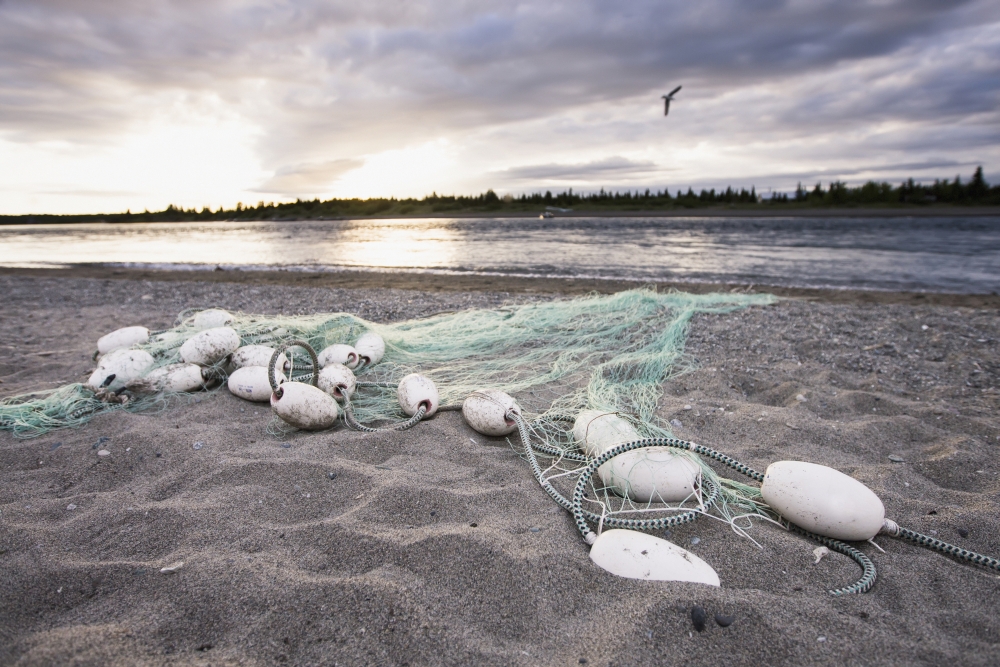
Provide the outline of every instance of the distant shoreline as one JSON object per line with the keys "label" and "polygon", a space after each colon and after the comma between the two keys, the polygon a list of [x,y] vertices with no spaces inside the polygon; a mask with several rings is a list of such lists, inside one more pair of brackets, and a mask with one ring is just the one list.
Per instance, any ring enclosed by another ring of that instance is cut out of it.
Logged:
{"label": "distant shoreline", "polygon": [[[793,205],[774,205],[762,204],[754,206],[637,210],[625,209],[552,211],[555,218],[778,218],[819,218],[826,217],[847,218],[966,217],[1000,217],[1000,206],[973,207],[945,206],[853,207],[830,207],[800,208]],[[175,223],[335,221],[359,219],[403,219],[538,218],[545,210],[541,209],[536,211],[503,211],[493,210],[473,211],[417,212],[412,214],[279,217],[267,218],[238,217],[219,219],[200,219],[196,217],[184,217],[174,220],[144,220],[142,214],[134,214],[131,219],[121,220],[122,214],[66,215],[46,215],[0,216],[0,226],[10,226],[60,224],[117,224]]]}
{"label": "distant shoreline", "polygon": [[111,280],[253,284],[338,289],[359,289],[382,288],[429,292],[506,292],[514,294],[537,293],[575,295],[593,292],[612,293],[653,284],[660,292],[672,289],[693,293],[744,291],[773,294],[782,297],[829,303],[870,304],[898,304],[978,308],[1000,308],[1000,295],[823,288],[808,288],[732,283],[688,282],[661,282],[584,278],[511,276],[472,274],[446,274],[351,270],[325,272],[214,270],[172,270],[118,267],[110,268],[97,265],[78,265],[62,268],[22,268],[0,267],[0,275],[14,275],[60,279],[96,279]]}

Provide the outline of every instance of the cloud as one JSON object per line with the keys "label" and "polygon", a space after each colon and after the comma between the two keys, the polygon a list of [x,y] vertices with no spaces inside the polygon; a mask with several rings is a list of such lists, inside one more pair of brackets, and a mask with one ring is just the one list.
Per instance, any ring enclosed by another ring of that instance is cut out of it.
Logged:
{"label": "cloud", "polygon": [[280,168],[270,179],[256,187],[251,191],[265,193],[276,194],[288,197],[299,196],[310,196],[323,194],[329,191],[331,184],[339,177],[364,165],[363,161],[355,159],[341,159],[326,162],[303,164]]}
{"label": "cloud", "polygon": [[522,166],[494,172],[502,181],[525,181],[530,183],[567,182],[589,182],[594,180],[609,179],[616,181],[627,178],[648,176],[664,171],[651,161],[637,161],[617,156],[579,164],[560,164],[554,163]]}
{"label": "cloud", "polygon": [[[512,186],[538,179],[566,183],[665,178],[696,184],[715,178],[748,178],[754,174],[847,173],[863,164],[922,163],[931,160],[1000,162],[1000,7],[993,0],[785,0],[737,1],[483,0],[477,3],[321,0],[184,0],[179,2],[32,0],[0,2],[0,139],[30,145],[105,145],[144,128],[150,115],[224,115],[254,129],[250,149],[271,180],[246,183],[243,192],[264,191],[287,197],[321,193],[342,174],[337,166],[445,139],[457,147],[455,171],[436,190],[482,190],[499,177]],[[659,96],[679,83],[685,85],[665,120]]]}

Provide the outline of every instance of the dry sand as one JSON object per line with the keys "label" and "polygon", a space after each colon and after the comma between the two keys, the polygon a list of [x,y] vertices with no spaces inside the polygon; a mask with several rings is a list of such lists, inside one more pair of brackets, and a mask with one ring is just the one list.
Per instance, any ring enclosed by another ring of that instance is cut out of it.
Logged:
{"label": "dry sand", "polygon": [[[722,588],[622,580],[595,568],[570,518],[547,498],[507,443],[474,434],[456,413],[444,413],[406,433],[369,435],[337,429],[276,439],[265,433],[270,411],[219,392],[157,414],[101,416],[82,428],[22,441],[0,433],[0,663],[23,665],[335,664],[698,665],[911,664],[991,665],[1000,662],[1000,577],[897,540],[878,538],[886,554],[864,545],[880,574],[871,593],[833,599],[825,590],[854,582],[861,570],[836,553],[813,566],[812,543],[765,524],[753,529],[762,551],[718,523],[702,519],[669,535],[718,569]],[[683,422],[676,434],[721,450],[757,468],[787,457],[835,466],[874,488],[898,523],[982,553],[1000,555],[998,393],[1000,326],[995,299],[879,297],[872,303],[831,292],[825,300],[785,299],[774,306],[694,319],[687,350],[699,359],[698,369],[667,384],[661,415]],[[5,313],[0,321],[0,396],[78,381],[91,369],[94,340],[125,323],[166,327],[181,308],[213,305],[268,314],[348,310],[382,322],[514,300],[552,298],[521,285],[518,293],[337,287],[197,280],[103,280],[78,276],[0,274]],[[695,633],[689,614],[692,605],[735,616],[735,624]],[[169,576],[159,570],[180,560],[184,567]]]}

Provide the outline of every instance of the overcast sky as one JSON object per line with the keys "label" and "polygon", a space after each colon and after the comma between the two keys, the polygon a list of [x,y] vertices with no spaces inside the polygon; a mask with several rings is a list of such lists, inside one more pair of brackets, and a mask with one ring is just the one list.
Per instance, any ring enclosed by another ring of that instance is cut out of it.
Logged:
{"label": "overcast sky", "polygon": [[[129,0],[0,0],[0,213],[142,210],[312,198],[499,192],[747,186],[789,190],[802,183],[967,176],[981,163],[991,183],[1000,178],[1000,3],[995,0],[932,0],[845,2],[701,0],[695,1],[351,1]],[[683,84],[666,119],[659,96]]]}

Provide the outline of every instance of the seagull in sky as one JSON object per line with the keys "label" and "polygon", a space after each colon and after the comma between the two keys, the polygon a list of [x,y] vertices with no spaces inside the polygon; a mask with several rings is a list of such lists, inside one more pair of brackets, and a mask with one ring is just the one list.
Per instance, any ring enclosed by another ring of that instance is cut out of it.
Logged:
{"label": "seagull in sky", "polygon": [[665,116],[668,115],[670,103],[676,93],[681,90],[682,86],[679,86],[668,94],[661,97],[665,100],[664,114]]}

